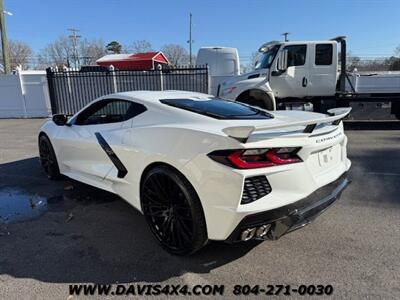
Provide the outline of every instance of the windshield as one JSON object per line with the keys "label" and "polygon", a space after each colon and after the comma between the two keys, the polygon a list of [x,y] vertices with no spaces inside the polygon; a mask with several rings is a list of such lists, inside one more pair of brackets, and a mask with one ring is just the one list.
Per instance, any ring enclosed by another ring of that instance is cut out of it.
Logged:
{"label": "windshield", "polygon": [[262,53],[259,58],[255,65],[255,69],[258,70],[256,69],[270,68],[271,65],[279,49],[280,45],[276,45],[274,46],[265,52]]}
{"label": "windshield", "polygon": [[216,98],[212,98],[210,99],[199,100],[189,99],[161,99],[160,102],[171,106],[207,116],[218,119],[269,119],[273,117],[266,112],[255,107],[249,106],[238,102]]}

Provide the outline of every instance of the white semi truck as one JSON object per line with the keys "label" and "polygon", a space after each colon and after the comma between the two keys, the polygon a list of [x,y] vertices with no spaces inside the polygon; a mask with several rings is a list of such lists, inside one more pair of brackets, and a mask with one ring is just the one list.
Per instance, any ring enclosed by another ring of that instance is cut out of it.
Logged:
{"label": "white semi truck", "polygon": [[[390,112],[400,119],[400,72],[360,73],[346,71],[346,42],[345,37],[337,37],[330,40],[314,41],[269,42],[264,44],[259,48],[260,56],[254,70],[245,74],[225,72],[231,69],[237,71],[234,67],[238,65],[239,61],[234,62],[236,48],[219,47],[209,48],[200,48],[199,53],[200,64],[209,64],[211,83],[211,92],[219,97],[239,101],[271,110],[282,109],[294,109],[311,110],[323,112],[330,108],[348,106],[352,103],[382,103],[376,107],[386,107],[390,104]],[[227,68],[226,64],[232,66]]]}

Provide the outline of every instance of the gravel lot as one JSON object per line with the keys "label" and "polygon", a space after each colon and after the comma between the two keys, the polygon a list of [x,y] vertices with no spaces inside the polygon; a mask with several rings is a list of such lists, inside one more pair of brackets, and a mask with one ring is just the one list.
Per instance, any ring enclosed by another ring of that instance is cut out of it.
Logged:
{"label": "gravel lot", "polygon": [[36,133],[43,120],[0,120],[0,202],[14,199],[22,202],[29,198],[33,207],[40,208],[41,199],[48,202],[47,211],[39,211],[40,216],[31,220],[10,224],[0,224],[0,299],[68,299],[68,285],[72,283],[150,283],[173,284],[226,284],[226,295],[231,297],[234,284],[292,284],[331,284],[334,288],[333,298],[362,299],[400,299],[400,130],[348,130],[349,142],[349,156],[353,163],[350,175],[353,182],[337,203],[311,225],[283,237],[277,241],[230,246],[222,243],[212,243],[199,253],[191,257],[174,257],[161,250],[153,239],[142,216],[125,202],[112,194],[69,180],[54,182],[48,180],[41,169],[37,157]]}

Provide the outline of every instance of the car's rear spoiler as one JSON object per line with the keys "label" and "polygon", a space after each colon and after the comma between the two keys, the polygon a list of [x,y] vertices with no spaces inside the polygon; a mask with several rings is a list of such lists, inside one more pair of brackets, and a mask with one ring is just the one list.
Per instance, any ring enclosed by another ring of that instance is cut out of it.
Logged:
{"label": "car's rear spoiler", "polygon": [[345,108],[336,108],[328,110],[329,115],[321,118],[301,121],[283,123],[281,124],[276,124],[256,126],[236,126],[224,128],[222,131],[230,137],[234,138],[244,143],[245,143],[252,133],[260,131],[264,131],[268,130],[285,128],[299,126],[306,126],[303,132],[306,133],[312,133],[315,128],[318,124],[328,123],[332,123],[334,125],[338,125],[342,119],[348,115],[351,111],[351,107],[347,107]]}

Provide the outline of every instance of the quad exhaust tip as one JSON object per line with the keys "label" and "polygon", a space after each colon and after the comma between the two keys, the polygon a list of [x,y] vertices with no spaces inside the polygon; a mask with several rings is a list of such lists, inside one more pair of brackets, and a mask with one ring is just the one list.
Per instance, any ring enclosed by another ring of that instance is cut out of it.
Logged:
{"label": "quad exhaust tip", "polygon": [[255,227],[253,228],[249,228],[243,231],[241,235],[241,240],[243,241],[247,241],[253,238],[256,232],[257,228]]}
{"label": "quad exhaust tip", "polygon": [[265,239],[267,236],[268,232],[271,227],[271,224],[267,224],[265,225],[264,225],[258,228],[256,232],[256,237],[259,238]]}
{"label": "quad exhaust tip", "polygon": [[241,239],[242,241],[246,241],[250,240],[254,238],[259,239],[267,239],[267,235],[271,227],[271,224],[266,224],[258,227],[254,227],[248,228],[243,231],[241,235]]}

